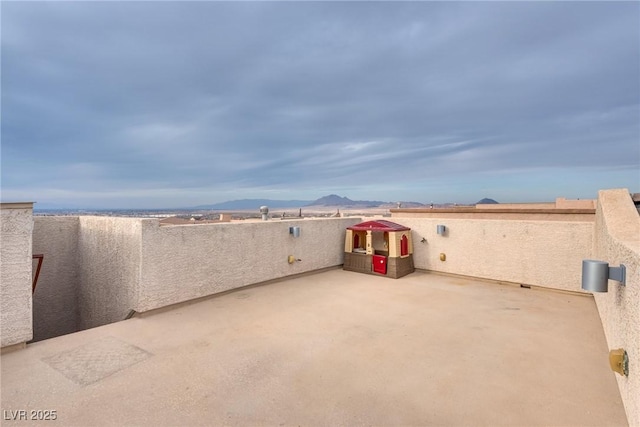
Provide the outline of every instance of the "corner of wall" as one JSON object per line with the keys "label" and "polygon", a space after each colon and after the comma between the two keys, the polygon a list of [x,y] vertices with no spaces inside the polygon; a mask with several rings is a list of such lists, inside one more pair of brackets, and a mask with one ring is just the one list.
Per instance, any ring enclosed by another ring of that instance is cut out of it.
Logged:
{"label": "corner of wall", "polygon": [[80,227],[80,221],[78,216],[35,216],[34,220],[33,239],[33,252],[44,255],[43,263],[36,289],[33,295],[33,322],[34,334],[33,341],[38,341],[74,332],[80,329],[79,295],[78,297],[79,277],[78,267],[80,260],[80,256],[78,248],[78,239]]}
{"label": "corner of wall", "polygon": [[32,339],[33,335],[32,304],[32,244],[33,218],[32,203],[2,203],[0,214],[1,243],[0,248],[1,253],[0,260],[0,347],[5,347],[26,342]]}
{"label": "corner of wall", "polygon": [[640,218],[627,189],[600,190],[598,197],[594,231],[593,258],[607,262],[612,266],[626,265],[626,287],[610,280],[608,293],[598,293],[594,295],[608,345],[610,349],[623,348],[628,352],[630,369],[629,376],[625,377],[615,374],[628,419],[629,425],[640,425],[640,349]]}

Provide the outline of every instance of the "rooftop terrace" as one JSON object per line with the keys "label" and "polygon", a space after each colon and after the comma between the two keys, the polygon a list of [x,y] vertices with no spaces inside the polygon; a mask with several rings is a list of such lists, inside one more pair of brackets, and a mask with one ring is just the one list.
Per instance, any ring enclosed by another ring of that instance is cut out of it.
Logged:
{"label": "rooftop terrace", "polygon": [[[34,217],[31,203],[0,203],[0,377],[2,424],[29,424],[20,419],[53,411],[62,425],[505,425],[640,425],[640,215],[627,189],[600,190],[595,211],[577,214],[556,209],[552,215],[532,211],[527,218],[499,212],[392,211],[392,219],[412,232],[409,250],[418,271],[398,280],[337,270],[352,251],[348,229],[363,220],[358,217],[161,226],[158,218],[74,217]],[[584,259],[602,260],[612,266],[626,265],[626,282],[604,279],[609,291],[590,294],[581,287],[581,265]],[[629,367],[617,374],[609,370],[609,351],[626,352]],[[388,240],[371,234],[371,251],[383,250]],[[41,271],[32,257],[45,258]]]}
{"label": "rooftop terrace", "polygon": [[[5,411],[27,409],[56,410],[59,425],[508,425],[626,425],[626,418],[614,376],[606,364],[608,349],[593,297],[549,290],[532,289],[420,272],[395,280],[334,269],[257,287],[243,288],[191,304],[149,313],[144,316],[35,343],[2,356],[2,406]],[[25,425],[24,421],[4,421],[3,425]]]}

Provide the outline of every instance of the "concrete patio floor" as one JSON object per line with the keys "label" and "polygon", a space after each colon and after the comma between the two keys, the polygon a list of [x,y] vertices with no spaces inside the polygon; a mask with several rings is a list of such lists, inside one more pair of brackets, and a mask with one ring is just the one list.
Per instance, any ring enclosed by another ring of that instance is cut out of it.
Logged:
{"label": "concrete patio floor", "polygon": [[518,287],[418,272],[397,280],[335,269],[253,288],[247,288],[191,304],[105,326],[36,343],[1,356],[1,393],[2,425],[48,424],[6,420],[21,410],[56,410],[57,425],[74,426],[105,425],[183,426],[188,425],[513,425],[598,426],[627,424],[613,371],[608,368],[608,349],[592,297]]}

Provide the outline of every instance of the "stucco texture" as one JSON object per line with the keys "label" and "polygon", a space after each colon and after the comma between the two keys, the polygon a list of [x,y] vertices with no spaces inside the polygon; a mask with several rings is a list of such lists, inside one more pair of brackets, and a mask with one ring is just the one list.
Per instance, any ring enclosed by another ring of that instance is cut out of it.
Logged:
{"label": "stucco texture", "polygon": [[[143,227],[142,267],[139,299],[135,311],[145,311],[252,284],[342,264],[345,231],[347,227],[360,222],[361,218],[275,220],[260,222],[210,224],[160,227],[157,220],[145,221]],[[300,236],[296,238],[289,234],[289,227],[300,226]],[[288,263],[288,255],[294,256],[297,261],[292,264]]]}
{"label": "stucco texture", "polygon": [[594,222],[595,212],[569,212],[553,209],[549,209],[545,211],[540,210],[510,209],[501,209],[502,203],[493,208],[489,209],[463,208],[439,209],[391,209],[393,221],[401,223],[400,218],[427,218],[450,219],[470,219],[524,221],[528,220],[537,221],[554,221],[567,222],[571,221],[584,222]]}
{"label": "stucco texture", "polygon": [[32,239],[33,221],[32,208],[13,208],[4,203],[0,212],[0,226],[1,230],[0,253],[0,347],[4,347],[25,342],[32,338]]}
{"label": "stucco texture", "polygon": [[[343,262],[343,242],[346,227],[360,222],[362,218],[281,220],[261,222],[227,223],[160,227],[158,219],[145,219],[83,216],[79,217],[36,217],[33,244],[36,252],[46,255],[35,296],[34,315],[35,339],[40,340],[125,319],[131,310],[142,312],[252,284],[338,265]],[[297,239],[288,233],[291,226],[299,226],[302,234]],[[287,260],[289,255],[301,260],[289,265]],[[30,312],[23,303],[24,313]]]}
{"label": "stucco texture", "polygon": [[594,293],[595,298],[609,348],[612,349],[623,348],[627,351],[629,359],[629,377],[616,376],[630,426],[640,426],[640,218],[627,189],[600,190],[596,214],[596,230],[592,258],[607,262],[614,268],[624,263],[626,270],[626,286],[621,286],[618,282],[610,281],[608,293]]}
{"label": "stucco texture", "polygon": [[[395,221],[412,229],[415,267],[434,271],[572,291],[581,291],[580,268],[574,268],[582,259],[590,257],[594,224],[590,222],[578,222],[510,220],[407,218],[396,218]],[[439,224],[446,225],[446,233],[438,236],[436,229]],[[440,253],[446,254],[446,261],[440,261]]]}
{"label": "stucco texture", "polygon": [[35,216],[34,220],[33,241],[33,253],[38,254],[44,254],[44,259],[36,289],[33,295],[33,323],[34,333],[33,340],[37,341],[77,331],[79,326],[79,313],[78,308],[79,286],[78,252],[79,218],[67,216]]}
{"label": "stucco texture", "polygon": [[143,220],[127,218],[80,216],[80,231],[78,243],[80,283],[78,294],[78,304],[80,316],[80,330],[125,319],[131,309],[136,305],[141,267],[141,224]]}

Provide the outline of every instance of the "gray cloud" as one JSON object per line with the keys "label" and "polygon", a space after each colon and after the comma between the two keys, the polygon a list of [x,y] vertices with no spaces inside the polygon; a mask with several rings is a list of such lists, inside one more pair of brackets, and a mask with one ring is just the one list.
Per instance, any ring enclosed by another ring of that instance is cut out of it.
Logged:
{"label": "gray cloud", "polygon": [[526,200],[532,197],[594,197],[597,189],[613,185],[638,191],[640,162],[639,98],[640,94],[640,7],[637,3],[579,2],[423,2],[272,3],[268,2],[70,2],[3,3],[2,18],[2,197],[82,203],[88,205],[171,206],[205,203],[232,197],[262,197],[265,193],[313,199],[332,189],[354,198],[473,201],[485,196]]}

